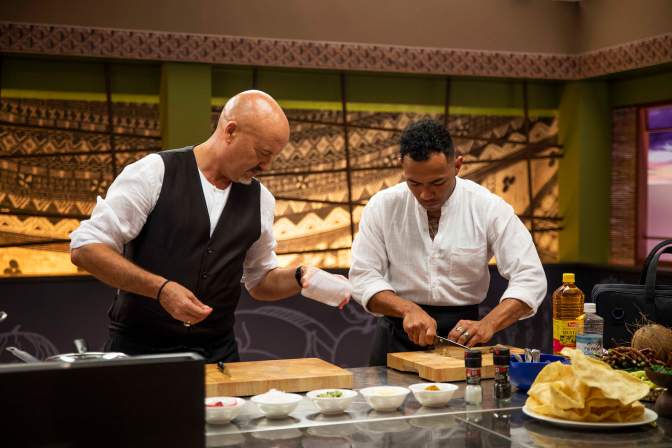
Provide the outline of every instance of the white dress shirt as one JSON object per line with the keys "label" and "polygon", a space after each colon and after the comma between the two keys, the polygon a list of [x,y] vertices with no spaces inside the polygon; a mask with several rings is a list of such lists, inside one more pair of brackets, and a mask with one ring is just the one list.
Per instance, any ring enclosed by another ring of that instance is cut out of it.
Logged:
{"label": "white dress shirt", "polygon": [[[102,243],[110,246],[120,253],[125,245],[137,237],[160,196],[165,170],[163,159],[157,154],[151,154],[125,167],[109,188],[105,199],[99,197],[90,219],[82,221],[79,227],[70,234],[72,249],[93,243]],[[268,271],[278,266],[277,258],[275,253],[276,241],[273,235],[275,200],[273,195],[261,184],[260,199],[261,223],[261,233],[259,238],[248,250],[244,263],[244,273],[243,280],[248,290],[258,285]],[[211,236],[229,197],[230,186],[223,190],[212,185],[199,170],[200,178],[210,220],[210,234]]]}
{"label": "white dress shirt", "polygon": [[379,291],[392,290],[400,297],[420,304],[446,306],[461,306],[481,303],[486,297],[490,280],[488,262],[494,255],[500,274],[510,282],[501,299],[508,298],[520,299],[534,310],[527,317],[533,316],[546,294],[547,282],[539,257],[530,234],[509,204],[483,187],[471,181],[457,178],[454,191],[442,207],[438,232],[433,240],[429,236],[427,212],[415,198],[405,182],[379,192],[373,196],[364,209],[357,236],[353,242],[351,267],[349,275],[353,288],[353,296],[366,310],[369,299]]}

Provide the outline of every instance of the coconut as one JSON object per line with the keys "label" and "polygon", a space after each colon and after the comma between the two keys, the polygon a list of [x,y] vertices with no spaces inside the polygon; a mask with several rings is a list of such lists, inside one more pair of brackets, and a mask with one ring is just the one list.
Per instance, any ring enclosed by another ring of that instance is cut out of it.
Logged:
{"label": "coconut", "polygon": [[658,324],[649,324],[641,327],[635,332],[632,338],[631,346],[637,350],[650,349],[655,353],[655,358],[666,363],[670,360],[672,349],[672,330]]}

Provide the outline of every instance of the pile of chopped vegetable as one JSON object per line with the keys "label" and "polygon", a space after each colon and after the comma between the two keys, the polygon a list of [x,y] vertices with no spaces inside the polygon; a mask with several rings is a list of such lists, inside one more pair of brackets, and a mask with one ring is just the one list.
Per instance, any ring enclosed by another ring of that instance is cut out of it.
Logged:
{"label": "pile of chopped vegetable", "polygon": [[316,396],[319,398],[339,398],[343,396],[343,392],[335,390],[333,391],[327,391]]}

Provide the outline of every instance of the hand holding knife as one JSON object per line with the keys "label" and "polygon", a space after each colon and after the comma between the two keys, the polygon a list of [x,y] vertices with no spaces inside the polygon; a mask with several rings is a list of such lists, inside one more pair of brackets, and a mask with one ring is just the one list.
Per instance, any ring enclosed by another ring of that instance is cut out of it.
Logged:
{"label": "hand holding knife", "polygon": [[464,350],[471,350],[471,348],[452,340],[436,335],[435,338],[437,342],[445,344],[450,344],[461,348]]}

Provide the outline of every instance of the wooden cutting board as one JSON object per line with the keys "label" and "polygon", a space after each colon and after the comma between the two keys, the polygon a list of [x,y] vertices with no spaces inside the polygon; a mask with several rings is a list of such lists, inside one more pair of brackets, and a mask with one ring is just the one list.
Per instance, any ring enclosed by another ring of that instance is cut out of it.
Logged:
{"label": "wooden cutting board", "polygon": [[304,392],[316,389],[327,388],[353,388],[353,375],[346,370],[317,358],[303,358],[247,362],[227,363],[224,373],[219,370],[216,364],[207,364],[205,375],[206,396],[248,396],[264,393],[273,388],[287,392]]}
{"label": "wooden cutting board", "polygon": [[[417,372],[419,377],[433,382],[465,381],[464,351],[457,347],[441,347],[442,354],[434,351],[407,352],[391,353],[387,354],[387,367],[406,372]],[[477,348],[483,352],[482,369],[482,378],[494,378],[493,354],[489,352],[492,347],[488,346]],[[524,350],[510,347],[512,353],[524,354]]]}

